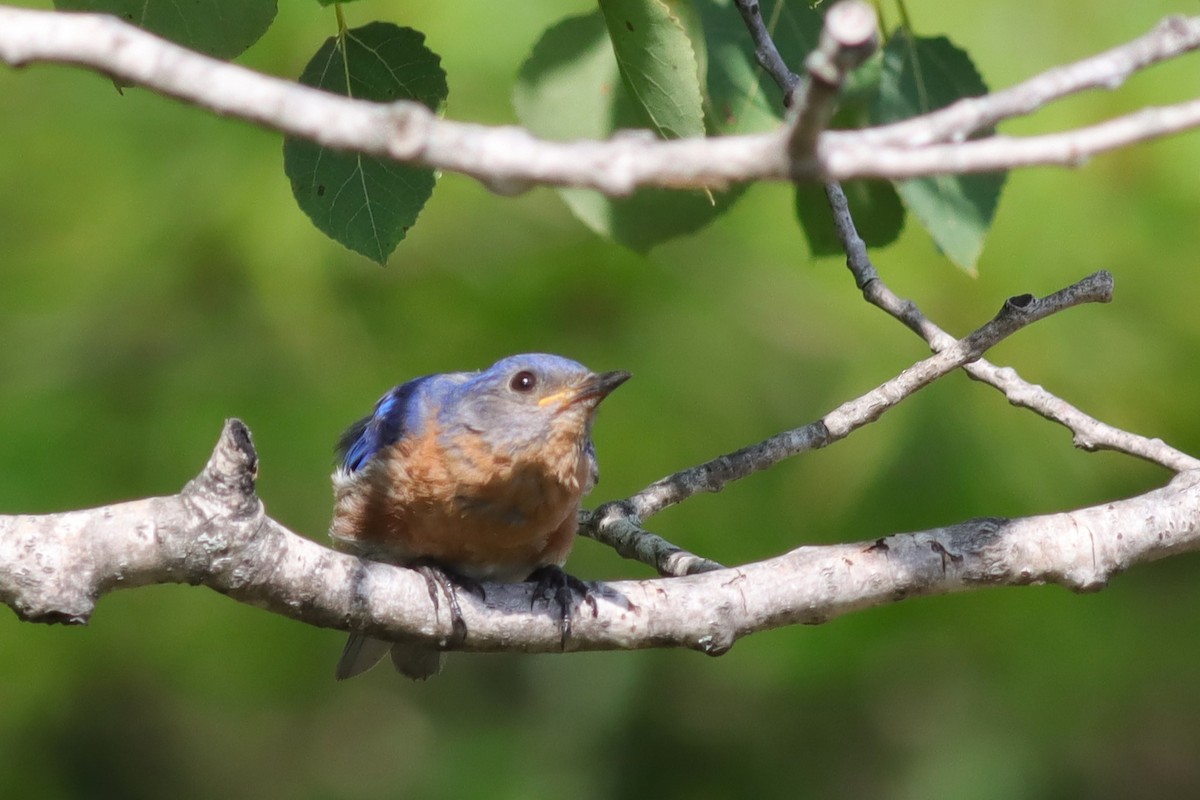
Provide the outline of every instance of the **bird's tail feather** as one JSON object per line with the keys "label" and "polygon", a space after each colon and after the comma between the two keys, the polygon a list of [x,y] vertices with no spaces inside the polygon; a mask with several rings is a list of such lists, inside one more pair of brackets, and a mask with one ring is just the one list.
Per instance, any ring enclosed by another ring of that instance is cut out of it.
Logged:
{"label": "bird's tail feather", "polygon": [[391,649],[391,658],[394,666],[400,673],[413,680],[425,680],[438,673],[441,669],[443,653],[438,650],[411,643],[395,643]]}
{"label": "bird's tail feather", "polygon": [[339,681],[359,675],[375,666],[390,650],[392,661],[397,671],[414,680],[425,680],[441,670],[442,652],[414,643],[396,643],[375,639],[359,634],[350,634],[334,674]]}

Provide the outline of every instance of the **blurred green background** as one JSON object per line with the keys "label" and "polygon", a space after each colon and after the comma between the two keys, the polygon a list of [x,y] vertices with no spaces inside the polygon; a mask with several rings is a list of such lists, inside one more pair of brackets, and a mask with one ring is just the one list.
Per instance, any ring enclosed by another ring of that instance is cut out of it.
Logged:
{"label": "blurred green background", "polygon": [[[636,375],[605,407],[595,431],[604,475],[592,502],[625,496],[662,475],[816,418],[925,355],[921,341],[862,301],[839,260],[809,258],[784,186],[753,186],[730,214],[702,233],[638,257],[587,234],[549,189],[506,200],[450,174],[385,270],[322,238],[295,207],[282,173],[280,137],[132,89],[120,96],[105,78],[67,67],[0,70],[0,513],[45,513],[176,491],[202,467],[226,416],[249,423],[262,457],[260,493],[274,517],[320,542],[326,539],[332,442],[392,384],[427,371],[476,368],[512,351],[547,350]],[[1200,559],[1189,556],[1135,569],[1095,596],[1036,586],[909,601],[812,627],[757,634],[720,659],[673,651],[528,657],[455,655],[439,678],[416,686],[383,669],[342,685],[331,679],[344,636],[266,614],[197,587],[157,586],[103,597],[88,628],[28,626],[0,611],[0,797],[727,797],[1051,798],[1196,795],[1200,788]],[[1073,310],[1020,333],[991,354],[1104,420],[1200,453],[1200,282],[1197,278],[1200,132],[1097,158],[1081,170],[1036,169],[1011,176],[976,279],[951,268],[915,225],[875,260],[891,285],[951,331],[964,333],[991,316],[1009,294],[1050,292],[1102,267],[1116,274],[1116,302]],[[1130,496],[1166,482],[1165,472],[1125,457],[1074,451],[1067,434],[960,375],[951,375],[850,439],[655,517],[650,527],[687,548],[730,564],[760,559],[805,543],[857,540],[980,516],[1038,514]],[[918,33],[951,35],[996,88],[1135,37],[1168,12],[1200,10],[1195,2],[908,2]],[[424,29],[450,76],[449,117],[498,124],[514,121],[507,95],[520,62],[546,25],[591,5],[540,0],[525,3],[353,4],[345,9],[351,26],[383,18]],[[1197,56],[1138,75],[1117,93],[1091,93],[1003,127],[1005,133],[1043,132],[1200,95]],[[241,63],[293,77],[334,27],[333,11],[285,1],[275,26]],[[587,579],[649,577],[648,569],[581,540],[568,567]]]}

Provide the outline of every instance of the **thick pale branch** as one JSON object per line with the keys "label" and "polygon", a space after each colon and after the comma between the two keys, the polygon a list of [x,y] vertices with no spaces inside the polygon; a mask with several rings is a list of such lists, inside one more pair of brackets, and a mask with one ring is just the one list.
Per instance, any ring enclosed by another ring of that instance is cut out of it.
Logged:
{"label": "thick pale branch", "polygon": [[718,187],[743,181],[869,177],[901,178],[932,174],[998,170],[1038,164],[1076,165],[1087,155],[1200,126],[1200,107],[1195,102],[1142,112],[1077,131],[1025,139],[996,138],[964,141],[981,123],[1028,111],[1068,89],[1095,85],[1098,74],[1114,85],[1131,71],[1194,49],[1200,34],[1200,18],[1172,18],[1149,35],[1093,59],[1113,63],[1109,70],[1079,70],[1093,77],[1062,79],[1062,68],[1021,84],[1019,102],[1005,92],[969,101],[972,105],[921,117],[883,131],[825,132],[819,137],[815,155],[789,151],[790,124],[768,134],[661,141],[644,132],[619,134],[606,141],[548,142],[515,127],[492,128],[442,119],[421,105],[409,102],[378,104],[337,96],[199,55],[110,17],[0,7],[0,59],[15,67],[37,62],[74,63],[213,111],[333,147],[472,176],[500,191],[514,191],[536,184],[589,187],[611,195],[625,195],[644,185],[674,188]]}
{"label": "thick pale branch", "polygon": [[[594,613],[586,605],[574,615],[568,649],[585,650],[681,646],[719,655],[748,633],[799,623],[819,623],[854,610],[894,602],[910,596],[939,594],[985,586],[1053,582],[1081,592],[1099,589],[1114,575],[1138,563],[1200,548],[1200,471],[1179,474],[1168,486],[1138,497],[1071,512],[1023,519],[983,519],[916,533],[904,533],[852,544],[802,548],[763,562],[681,578],[591,584],[598,601]],[[292,533],[268,517],[254,493],[255,453],[243,424],[230,421],[204,471],[180,495],[63,514],[0,517],[0,599],[28,621],[81,623],[88,620],[98,597],[117,588],[169,582],[205,585],[235,599],[312,625],[365,631],[380,637],[418,636],[447,647],[454,633],[446,602],[433,603],[420,573],[341,554]],[[486,602],[464,592],[458,597],[468,634],[450,648],[478,651],[554,652],[563,649],[556,616],[534,604],[531,585],[488,585]]]}
{"label": "thick pale branch", "polygon": [[642,520],[699,492],[716,492],[728,483],[769,467],[785,458],[828,445],[876,419],[910,395],[942,376],[977,359],[989,348],[1022,327],[1056,312],[1084,302],[1107,302],[1111,299],[1112,277],[1108,272],[1098,272],[1069,287],[1040,300],[1028,295],[1010,299],[994,319],[973,333],[930,357],[919,362],[870,392],[835,409],[820,420],[774,436],[764,441],[664,478],[631,497],[628,501],[637,519]]}

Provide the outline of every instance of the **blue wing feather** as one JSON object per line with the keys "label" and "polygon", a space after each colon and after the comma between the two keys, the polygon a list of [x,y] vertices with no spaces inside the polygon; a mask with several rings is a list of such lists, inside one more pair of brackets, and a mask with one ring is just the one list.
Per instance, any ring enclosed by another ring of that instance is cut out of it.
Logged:
{"label": "blue wing feather", "polygon": [[394,388],[378,401],[372,414],[353,423],[340,438],[335,449],[344,469],[352,473],[361,469],[376,453],[400,440],[405,433],[405,423],[411,398],[424,378],[417,378]]}

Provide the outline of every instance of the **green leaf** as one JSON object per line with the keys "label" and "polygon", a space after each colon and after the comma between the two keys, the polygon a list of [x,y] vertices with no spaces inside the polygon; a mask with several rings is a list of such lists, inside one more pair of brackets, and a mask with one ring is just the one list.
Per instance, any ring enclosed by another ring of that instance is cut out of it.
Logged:
{"label": "green leaf", "polygon": [[[390,160],[331,150],[309,141],[288,137],[284,144],[284,167],[298,204],[320,231],[349,248],[383,265],[414,222],[434,189],[434,171],[401,165]],[[437,111],[449,95],[439,56],[425,47],[422,32],[376,21],[327,40],[306,67],[299,82],[342,95],[376,101],[415,100]]]}
{"label": "green leaf", "polygon": [[872,108],[879,92],[883,59],[881,53],[876,53],[862,65],[848,75],[839,96],[837,108],[829,125],[830,129],[858,129],[870,126],[872,117]]}
{"label": "green leaf", "polygon": [[[894,35],[885,47],[879,93],[872,109],[872,121],[879,124],[901,120],[943,107],[959,99],[986,93],[987,88],[967,54],[944,37],[915,37],[902,29]],[[895,184],[904,203],[921,221],[941,250],[960,268],[973,273],[987,233],[992,223],[1006,176],[1002,173],[959,176],[939,176],[902,181]]]}
{"label": "green leaf", "polygon": [[704,135],[705,129],[697,60],[691,41],[680,20],[663,0],[600,0],[599,6],[609,33],[621,77],[631,96],[654,130],[665,139]]}
{"label": "green leaf", "polygon": [[186,47],[223,59],[230,59],[242,53],[265,33],[276,15],[276,0],[210,0],[188,3],[175,0],[54,0],[55,7],[61,10],[108,13]]}
{"label": "green leaf", "polygon": [[[773,129],[779,125],[784,113],[781,90],[756,62],[753,43],[740,19],[732,0],[695,0],[694,5],[703,25],[707,49],[707,67],[706,84],[712,128],[726,134],[757,132]],[[803,0],[762,0],[760,11],[786,63],[796,72],[801,70],[804,57],[816,45],[822,25],[822,15]]]}
{"label": "green leaf", "polygon": [[[905,217],[904,208],[894,188],[889,182],[860,180],[844,183],[843,188],[859,235],[869,247],[881,247],[894,242],[902,231]],[[820,184],[802,183],[795,187],[795,210],[814,256],[844,255],[844,251],[838,238],[824,187]]]}
{"label": "green leaf", "polygon": [[[732,0],[695,0],[695,6],[704,26],[707,49],[707,87],[714,127],[727,134],[772,130],[780,125],[784,112],[781,89],[756,62],[753,43],[743,26],[729,23],[739,17]],[[894,242],[903,228],[905,211],[892,185],[882,181],[855,181],[844,186],[859,233],[870,247],[880,247]],[[785,62],[795,71],[802,71],[804,58],[817,43],[823,22],[822,14],[803,0],[763,0],[759,10]],[[795,212],[814,256],[842,255],[823,185],[805,182],[794,189]],[[881,58],[875,57],[850,75],[841,97],[834,127],[860,127],[866,123],[867,109],[878,87]]]}
{"label": "green leaf", "polygon": [[[604,18],[598,11],[564,20],[547,30],[520,70],[512,99],[521,123],[537,134],[548,139],[604,138],[619,128],[644,127],[645,108],[633,98],[620,77]],[[643,188],[627,198],[608,198],[591,190],[563,189],[560,194],[576,216],[594,231],[640,253],[664,241],[698,230],[727,209],[743,190],[739,187],[723,192],[675,192]]]}

